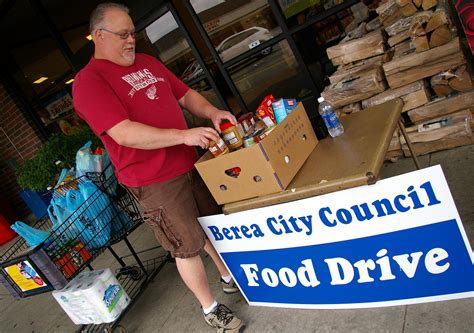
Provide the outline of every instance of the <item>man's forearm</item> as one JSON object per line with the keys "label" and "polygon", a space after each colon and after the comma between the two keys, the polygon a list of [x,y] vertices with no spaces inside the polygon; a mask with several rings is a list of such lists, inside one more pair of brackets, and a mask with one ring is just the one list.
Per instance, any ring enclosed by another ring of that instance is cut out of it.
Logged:
{"label": "man's forearm", "polygon": [[178,145],[184,143],[184,137],[183,130],[175,129],[165,129],[157,128],[140,123],[127,120],[125,120],[111,128],[107,133],[110,136],[119,144],[126,147],[149,150],[152,149],[156,149]]}

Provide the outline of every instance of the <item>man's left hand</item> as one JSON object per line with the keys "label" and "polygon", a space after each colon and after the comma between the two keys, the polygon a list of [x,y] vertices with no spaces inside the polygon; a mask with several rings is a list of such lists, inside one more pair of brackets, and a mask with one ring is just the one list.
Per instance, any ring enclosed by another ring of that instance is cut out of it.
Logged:
{"label": "man's left hand", "polygon": [[236,125],[237,121],[234,115],[231,113],[227,111],[222,110],[218,110],[212,115],[211,120],[216,130],[221,134],[220,125],[223,120],[227,120],[231,122],[232,124]]}

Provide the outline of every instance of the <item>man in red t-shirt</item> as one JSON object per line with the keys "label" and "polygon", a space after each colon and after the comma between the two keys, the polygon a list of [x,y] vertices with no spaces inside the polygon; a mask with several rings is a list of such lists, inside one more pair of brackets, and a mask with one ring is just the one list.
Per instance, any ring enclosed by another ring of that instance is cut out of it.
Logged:
{"label": "man in red t-shirt", "polygon": [[114,166],[119,181],[130,189],[140,203],[145,213],[146,219],[162,246],[175,257],[178,270],[185,283],[201,304],[206,322],[210,325],[227,332],[239,330],[244,324],[227,307],[217,302],[211,292],[200,253],[203,249],[211,256],[221,275],[221,282],[225,293],[238,292],[238,288],[215,250],[205,235],[197,220],[197,216],[218,214],[218,207],[206,187],[193,168],[197,158],[194,146],[207,148],[210,141],[219,139],[216,130],[206,127],[187,129],[181,106],[197,116],[210,119],[217,130],[222,119],[236,124],[236,119],[231,113],[217,109],[198,93],[188,87],[178,79],[156,59],[144,54],[135,54],[135,28],[126,7],[113,3],[103,3],[92,12],[90,19],[90,30],[95,46],[94,57],[76,76],[73,87],[73,100],[76,111],[102,140]]}

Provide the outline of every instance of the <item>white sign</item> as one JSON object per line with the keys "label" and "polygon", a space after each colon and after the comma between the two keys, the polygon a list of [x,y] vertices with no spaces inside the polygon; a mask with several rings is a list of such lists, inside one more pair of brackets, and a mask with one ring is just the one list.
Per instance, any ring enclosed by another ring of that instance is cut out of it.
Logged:
{"label": "white sign", "polygon": [[203,217],[199,220],[207,235],[231,272],[248,302],[253,305],[305,308],[354,308],[399,305],[467,297],[474,297],[474,276],[473,255],[446,181],[440,166],[436,166],[380,181],[374,184],[273,206],[233,214]]}
{"label": "white sign", "polygon": [[66,112],[73,110],[73,104],[71,96],[65,91],[61,91],[49,99],[46,103],[45,107],[49,113],[51,119],[54,119]]}

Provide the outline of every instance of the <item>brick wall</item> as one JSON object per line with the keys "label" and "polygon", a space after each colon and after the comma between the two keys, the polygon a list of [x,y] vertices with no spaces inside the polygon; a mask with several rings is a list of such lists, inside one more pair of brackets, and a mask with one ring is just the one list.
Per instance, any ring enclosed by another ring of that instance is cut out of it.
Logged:
{"label": "brick wall", "polygon": [[0,180],[0,189],[3,198],[7,199],[21,219],[31,213],[19,195],[21,189],[16,181],[15,170],[23,161],[33,157],[36,152],[42,144],[40,137],[36,130],[30,124],[20,110],[19,105],[13,96],[9,94],[4,85],[0,81]]}

